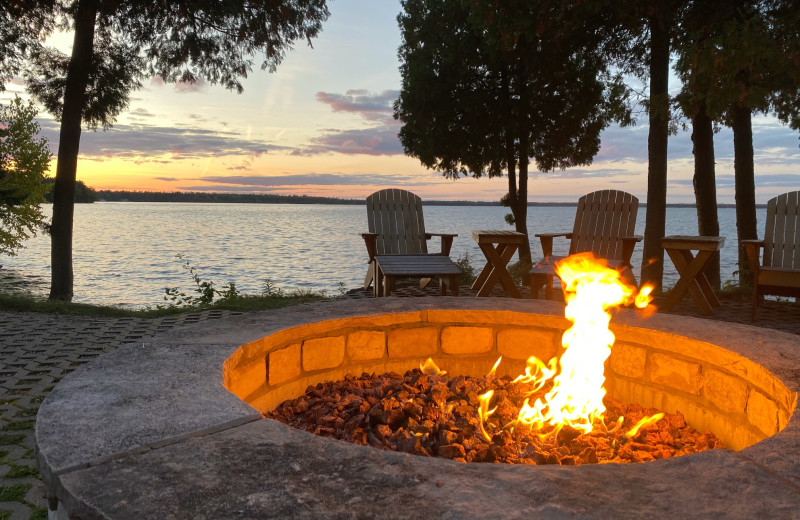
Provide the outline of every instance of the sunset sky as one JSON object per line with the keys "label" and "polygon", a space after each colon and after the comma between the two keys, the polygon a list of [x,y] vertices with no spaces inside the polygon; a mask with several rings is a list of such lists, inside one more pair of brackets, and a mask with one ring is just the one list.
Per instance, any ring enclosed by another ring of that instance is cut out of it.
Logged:
{"label": "sunset sky", "polygon": [[[401,8],[398,0],[337,0],[330,3],[331,15],[311,49],[301,41],[272,75],[256,69],[244,83],[243,95],[201,82],[191,85],[165,84],[157,79],[146,80],[143,88],[133,94],[129,109],[108,132],[83,131],[77,178],[97,189],[176,191],[180,190],[317,195],[360,199],[383,187],[405,187],[427,199],[497,200],[507,191],[505,178],[445,180],[439,173],[426,170],[414,159],[405,156],[396,135],[400,125],[392,117],[392,106],[400,87],[397,53],[400,39],[396,18]],[[609,127],[603,134],[601,149],[592,166],[533,175],[529,187],[530,201],[572,201],[588,191],[609,187],[628,191],[646,200],[647,129],[646,118],[632,128]],[[800,187],[800,156],[798,133],[767,117],[754,118],[757,201]],[[670,139],[669,202],[693,202],[691,139],[687,130]],[[733,202],[733,151],[731,131],[724,129],[715,137],[719,202]],[[40,122],[55,154],[58,141],[58,125],[44,112]],[[24,89],[17,81],[2,98]]]}

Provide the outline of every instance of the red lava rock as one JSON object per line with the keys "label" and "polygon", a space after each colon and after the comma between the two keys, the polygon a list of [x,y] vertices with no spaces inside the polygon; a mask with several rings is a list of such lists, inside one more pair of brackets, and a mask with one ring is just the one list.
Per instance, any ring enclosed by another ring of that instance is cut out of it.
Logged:
{"label": "red lava rock", "polygon": [[[402,375],[391,373],[381,375],[363,374],[359,377],[348,375],[342,381],[321,383],[308,387],[304,396],[283,403],[266,416],[300,429],[362,445],[425,456],[435,455],[461,462],[489,462],[574,465],[614,462],[620,463],[643,462],[723,447],[711,432],[700,433],[691,428],[680,413],[668,414],[654,424],[643,428],[632,439],[625,435],[642,418],[658,412],[636,404],[628,404],[606,397],[604,401],[607,409],[603,423],[595,423],[593,431],[587,434],[567,426],[557,430],[533,431],[527,426],[516,423],[517,412],[527,397],[533,401],[550,390],[546,386],[530,397],[530,385],[511,382],[511,378],[426,375],[417,369]],[[484,427],[492,442],[487,441],[481,431],[479,418],[480,396],[490,390],[494,392],[488,409],[495,409]],[[622,427],[615,427],[621,416]]]}

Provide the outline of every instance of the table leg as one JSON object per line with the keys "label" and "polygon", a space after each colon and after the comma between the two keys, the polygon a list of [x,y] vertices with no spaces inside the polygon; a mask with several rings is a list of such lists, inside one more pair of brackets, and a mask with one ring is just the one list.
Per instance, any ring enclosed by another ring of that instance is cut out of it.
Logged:
{"label": "table leg", "polygon": [[[713,314],[712,308],[700,283],[697,278],[704,277],[702,270],[711,255],[702,253],[712,253],[707,251],[700,251],[696,258],[689,250],[682,250],[667,249],[667,252],[680,275],[678,282],[661,306],[662,310],[671,310],[682,298],[688,290],[697,304],[701,312],[707,315]],[[705,284],[709,285],[706,279]]]}
{"label": "table leg", "polygon": [[704,272],[705,267],[717,252],[715,251],[700,251],[697,256],[700,259],[701,263],[700,271],[696,279],[701,291],[705,296],[712,308],[713,307],[718,307],[722,305],[713,290]]}
{"label": "table leg", "polygon": [[[489,276],[492,271],[493,267],[491,262],[487,258],[487,262],[479,274],[476,278],[471,287],[473,289],[478,289],[482,288]],[[479,244],[479,246],[483,251],[483,245]]]}
{"label": "table leg", "polygon": [[[488,296],[495,284],[499,281],[502,287],[513,297],[520,298],[521,296],[518,290],[506,268],[506,266],[515,253],[517,246],[514,244],[500,244],[496,247],[490,244],[478,244],[488,261],[483,271],[489,269],[489,273],[483,281],[477,296]],[[484,272],[480,273],[483,277]]]}

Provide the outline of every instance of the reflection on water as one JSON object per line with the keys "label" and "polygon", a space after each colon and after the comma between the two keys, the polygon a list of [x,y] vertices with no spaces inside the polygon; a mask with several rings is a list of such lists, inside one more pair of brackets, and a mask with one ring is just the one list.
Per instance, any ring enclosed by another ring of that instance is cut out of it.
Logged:
{"label": "reflection on water", "polygon": [[[358,233],[366,231],[366,211],[362,205],[297,205],[154,203],[97,203],[75,206],[74,243],[75,302],[141,306],[163,303],[164,287],[177,287],[186,292],[193,290],[193,282],[176,255],[180,253],[194,265],[203,280],[212,280],[219,286],[233,281],[241,292],[256,293],[261,291],[267,278],[282,289],[307,288],[337,294],[340,282],[350,289],[361,285],[366,269],[366,249]],[[471,237],[472,229],[510,229],[503,219],[508,209],[494,206],[425,206],[426,230],[433,232],[458,233],[450,256],[455,259],[467,252],[476,268],[482,266],[483,256]],[[17,257],[2,257],[0,273],[0,287],[22,289],[43,296],[49,292],[49,237],[41,236],[29,241]],[[529,233],[571,231],[575,207],[530,207],[528,223]],[[720,209],[721,235],[728,237],[721,259],[723,280],[732,278],[736,263],[735,236],[735,209]],[[696,234],[696,211],[692,208],[668,208],[666,234]],[[665,284],[675,283],[678,275],[668,259],[665,268]],[[568,241],[556,239],[554,254],[566,254]],[[641,264],[641,242],[632,257],[637,273]],[[645,209],[640,209],[636,233],[643,234]],[[542,256],[539,244],[532,242],[534,258]],[[439,247],[434,238],[430,247],[435,251]],[[757,214],[762,223],[765,209]]]}

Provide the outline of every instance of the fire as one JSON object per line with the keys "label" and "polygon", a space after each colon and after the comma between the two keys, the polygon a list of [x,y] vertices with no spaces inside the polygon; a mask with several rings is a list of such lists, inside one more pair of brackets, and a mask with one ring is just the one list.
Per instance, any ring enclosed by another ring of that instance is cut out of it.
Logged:
{"label": "fire", "polygon": [[[574,325],[563,334],[562,343],[565,350],[560,359],[553,358],[546,364],[534,357],[529,358],[525,374],[516,378],[514,382],[530,384],[529,398],[523,403],[515,426],[523,425],[542,432],[543,437],[557,434],[563,426],[569,426],[583,433],[590,433],[596,424],[603,424],[605,408],[603,401],[606,391],[604,387],[604,364],[610,355],[615,338],[608,326],[611,318],[608,309],[630,302],[643,309],[649,303],[652,287],[646,287],[637,293],[636,287],[624,283],[620,272],[607,266],[605,262],[597,259],[590,253],[572,255],[558,263],[556,269],[564,285],[567,303],[565,315]],[[495,409],[489,409],[492,393],[488,392],[480,396],[481,436],[487,440],[491,438],[484,424]],[[639,429],[660,420],[660,415],[641,420],[628,436],[633,437]],[[549,384],[553,385],[543,397],[532,397]]]}

